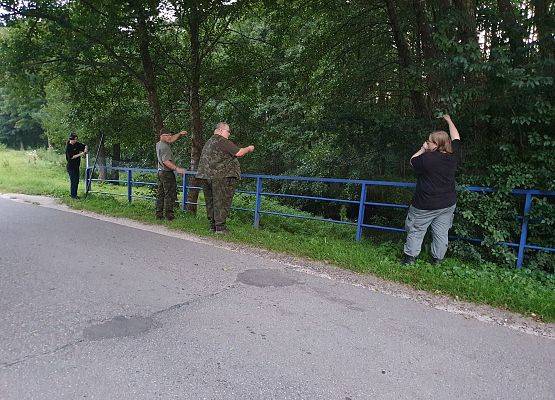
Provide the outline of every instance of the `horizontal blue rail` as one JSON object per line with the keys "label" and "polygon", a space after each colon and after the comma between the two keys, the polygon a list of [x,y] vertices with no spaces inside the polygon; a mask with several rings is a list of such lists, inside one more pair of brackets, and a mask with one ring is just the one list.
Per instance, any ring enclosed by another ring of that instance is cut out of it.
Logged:
{"label": "horizontal blue rail", "polygon": [[259,193],[264,196],[275,197],[279,197],[294,198],[312,200],[317,200],[331,202],[343,203],[354,204],[360,203],[357,201],[342,199],[329,198],[313,196],[299,195],[289,194],[285,194],[266,192]]}
{"label": "horizontal blue rail", "polygon": [[[305,215],[295,214],[282,213],[270,211],[264,211],[260,210],[259,212],[260,214],[273,215],[288,217],[301,219],[314,220],[324,222],[328,222],[340,224],[352,225],[356,225],[357,224],[349,221],[336,220],[310,216]],[[253,211],[255,210],[251,210],[249,211]]]}
{"label": "horizontal blue rail", "polygon": [[[232,209],[254,213],[254,225],[258,228],[261,215],[270,215],[356,226],[356,241],[361,239],[363,229],[371,229],[389,232],[405,233],[405,229],[401,228],[379,225],[365,224],[364,219],[366,207],[385,207],[401,209],[407,209],[410,205],[384,202],[367,201],[367,187],[386,187],[412,189],[417,184],[409,182],[402,182],[354,179],[267,175],[259,174],[242,174],[243,178],[254,179],[256,183],[256,190],[238,190],[236,192],[255,196],[255,209],[232,207]],[[283,213],[272,211],[262,210],[262,197],[278,197],[345,204],[358,205],[358,215],[357,222],[338,220],[307,215]],[[349,184],[361,186],[359,200],[355,200],[305,195],[286,193],[278,193],[263,191],[263,181],[288,181],[331,184]],[[532,206],[532,197],[555,197],[555,191],[546,191],[534,189],[514,189],[509,193],[515,196],[524,196],[525,200],[523,215],[517,217],[521,222],[520,243],[500,242],[499,245],[510,247],[518,250],[517,261],[517,268],[522,268],[525,249],[555,253],[555,248],[527,243],[528,224],[536,222],[529,218]],[[106,180],[102,182],[117,183],[125,183],[127,187],[127,198],[130,203],[133,197],[132,188],[136,186],[156,186],[155,182],[133,181],[133,173],[148,174],[157,174],[157,169],[146,168],[106,167],[106,170],[113,170],[127,173],[127,180]],[[187,202],[188,191],[194,189],[201,191],[201,187],[188,184],[188,179],[196,175],[196,171],[186,171],[182,176],[181,190],[182,194],[181,206],[183,210],[188,205],[204,205],[197,202]],[[494,188],[475,186],[460,186],[457,190],[464,190],[483,194],[496,192]],[[87,188],[91,187],[92,182],[100,181],[92,178],[92,168],[87,168],[86,173]],[[459,238],[453,237],[452,239],[464,240],[480,244],[483,240],[474,238]],[[150,196],[134,196],[143,198],[154,199]],[[111,194],[104,192],[99,192],[103,194]]]}
{"label": "horizontal blue rail", "polygon": [[386,207],[399,208],[408,209],[410,205],[391,203],[371,202],[364,202],[364,205],[371,206]]}

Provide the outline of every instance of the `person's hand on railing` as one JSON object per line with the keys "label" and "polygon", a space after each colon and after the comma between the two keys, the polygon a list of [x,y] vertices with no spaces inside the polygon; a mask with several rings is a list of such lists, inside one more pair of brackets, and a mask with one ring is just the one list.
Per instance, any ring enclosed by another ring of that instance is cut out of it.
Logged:
{"label": "person's hand on railing", "polygon": [[186,136],[188,132],[185,130],[183,130],[179,132],[180,137],[185,136]]}

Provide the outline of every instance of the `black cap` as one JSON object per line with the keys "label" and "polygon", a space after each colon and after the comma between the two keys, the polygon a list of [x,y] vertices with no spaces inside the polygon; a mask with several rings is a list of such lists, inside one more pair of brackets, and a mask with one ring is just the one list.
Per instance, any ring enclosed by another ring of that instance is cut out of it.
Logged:
{"label": "black cap", "polygon": [[69,136],[69,140],[72,140],[77,139],[77,134],[73,133],[72,132]]}

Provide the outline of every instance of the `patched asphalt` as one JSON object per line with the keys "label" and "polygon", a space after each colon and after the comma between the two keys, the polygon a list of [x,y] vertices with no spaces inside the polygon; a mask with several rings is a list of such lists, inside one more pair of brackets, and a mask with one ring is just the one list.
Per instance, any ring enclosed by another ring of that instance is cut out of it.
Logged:
{"label": "patched asphalt", "polygon": [[0,400],[9,399],[475,399],[555,399],[555,341],[428,307],[421,303],[305,273],[260,256],[137,229],[58,210],[0,199]]}

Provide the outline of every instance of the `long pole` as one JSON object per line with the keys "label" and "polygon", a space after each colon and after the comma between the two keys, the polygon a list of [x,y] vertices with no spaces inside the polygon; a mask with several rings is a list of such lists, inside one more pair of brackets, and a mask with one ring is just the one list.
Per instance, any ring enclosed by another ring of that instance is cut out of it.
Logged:
{"label": "long pole", "polygon": [[103,132],[100,132],[100,140],[97,147],[97,151],[95,155],[95,159],[93,165],[93,166],[89,174],[89,178],[86,182],[86,190],[84,198],[85,197],[86,198],[91,186],[93,174],[97,164],[97,160],[100,149],[101,146],[103,142],[104,134]]}

